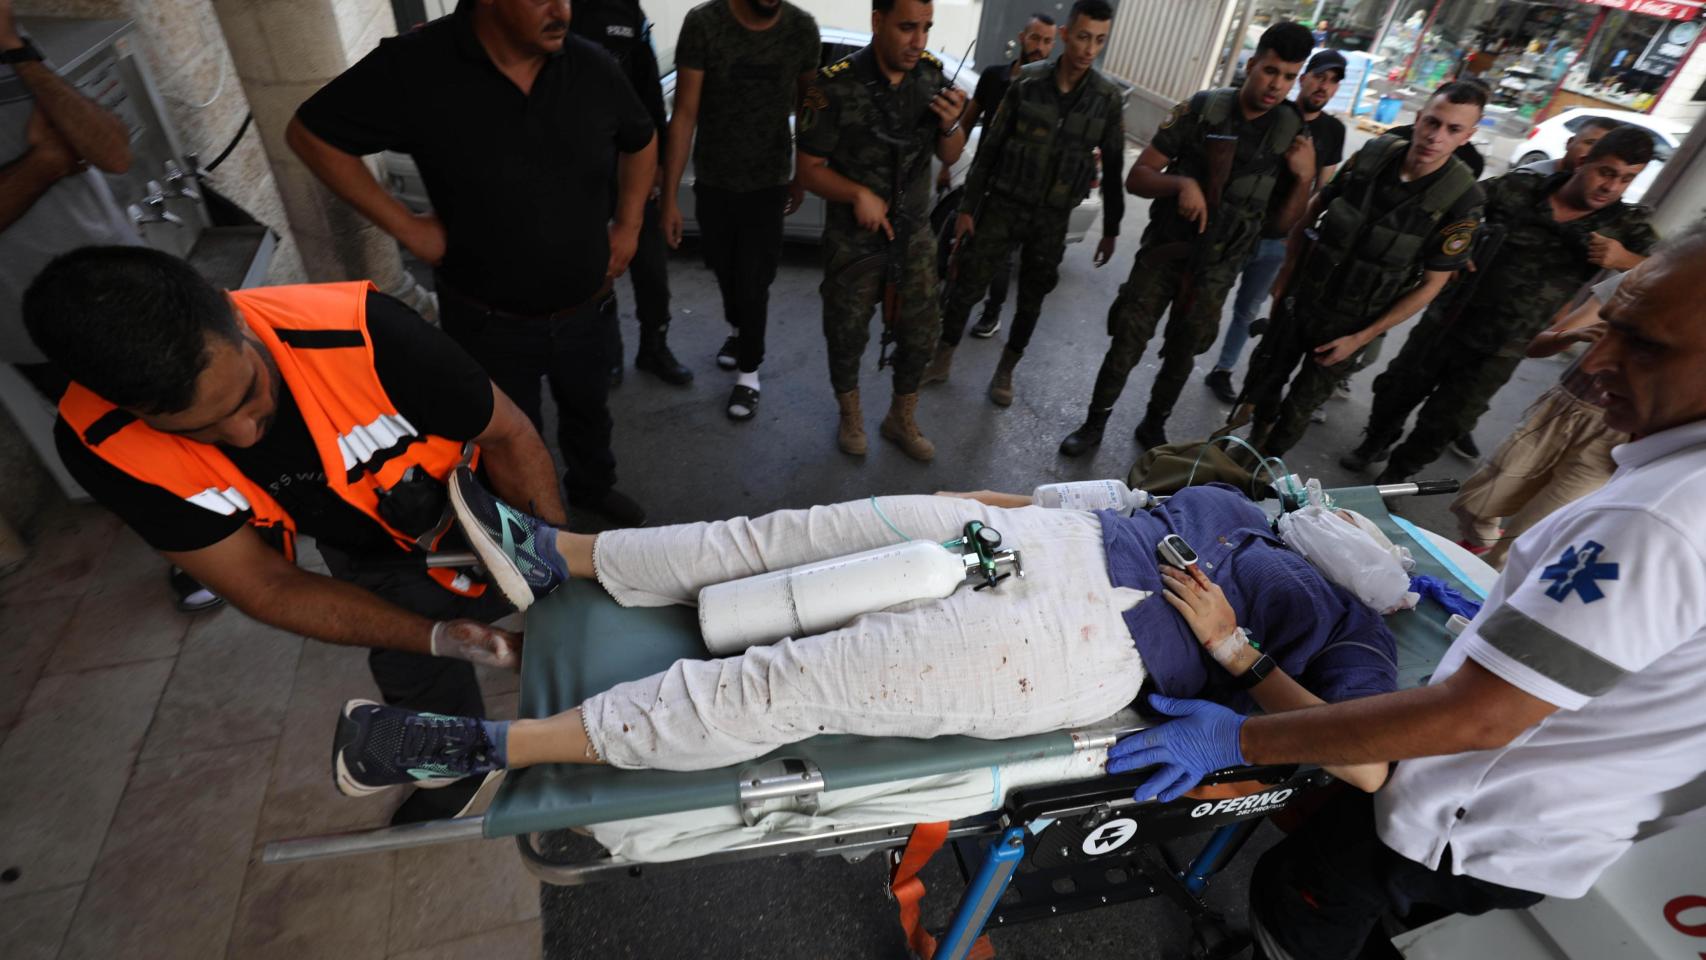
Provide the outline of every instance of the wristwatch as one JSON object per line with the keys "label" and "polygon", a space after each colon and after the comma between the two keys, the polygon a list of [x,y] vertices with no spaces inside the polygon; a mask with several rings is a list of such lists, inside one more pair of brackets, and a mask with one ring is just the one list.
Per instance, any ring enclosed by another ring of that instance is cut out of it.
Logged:
{"label": "wristwatch", "polygon": [[0,64],[12,64],[24,62],[38,62],[43,60],[43,56],[39,50],[29,38],[22,38],[22,46],[7,50],[0,50]]}
{"label": "wristwatch", "polygon": [[1234,686],[1240,690],[1248,690],[1259,684],[1269,676],[1277,667],[1276,663],[1270,655],[1263,653],[1245,672],[1234,678]]}

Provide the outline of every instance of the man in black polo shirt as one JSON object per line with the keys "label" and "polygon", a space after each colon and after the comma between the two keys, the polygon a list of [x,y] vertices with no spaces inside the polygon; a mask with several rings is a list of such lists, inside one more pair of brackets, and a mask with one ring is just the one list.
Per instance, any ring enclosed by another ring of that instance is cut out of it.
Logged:
{"label": "man in black polo shirt", "polygon": [[[569,4],[564,0],[464,0],[453,14],[403,36],[390,38],[302,105],[286,132],[289,145],[328,186],[423,260],[434,265],[442,323],[537,426],[540,421],[540,378],[548,378],[558,406],[559,436],[569,503],[595,511],[621,526],[644,523],[642,507],[616,490],[607,396],[609,371],[597,309],[633,257],[656,164],[655,124],[614,61],[596,45],[568,34]],[[383,189],[359,157],[389,148],[412,154],[420,170],[435,212],[416,216]],[[615,165],[619,184],[614,223],[610,223],[610,169]]]}
{"label": "man in black polo shirt", "polygon": [[[993,67],[979,74],[978,82],[961,121],[962,126],[969,131],[978,123],[988,124],[1024,65],[1048,59],[1059,33],[1054,20],[1043,12],[1034,12],[1018,36],[1018,55],[1010,65]],[[1014,252],[1000,262],[991,277],[987,298],[980,318],[968,332],[975,338],[991,338],[1000,330],[1000,315],[1010,283],[1013,262],[1018,255]],[[942,192],[951,186],[952,166],[943,164],[938,176],[937,189]]]}

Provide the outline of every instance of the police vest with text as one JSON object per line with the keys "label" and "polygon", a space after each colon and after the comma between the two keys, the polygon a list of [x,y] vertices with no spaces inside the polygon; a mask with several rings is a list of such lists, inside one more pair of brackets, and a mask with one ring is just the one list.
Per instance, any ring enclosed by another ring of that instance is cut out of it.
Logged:
{"label": "police vest with text", "polygon": [[1110,124],[1118,123],[1122,106],[1120,88],[1093,67],[1080,82],[1083,86],[1066,110],[1062,110],[1063,97],[1057,93],[1054,77],[1059,61],[1025,65],[998,111],[1014,110],[1013,117],[998,114],[995,123],[1009,125],[1010,134],[995,162],[990,191],[1018,203],[1068,209],[1077,206],[1087,196],[1097,173],[1093,150],[1100,145]]}
{"label": "police vest with text", "polygon": [[[402,551],[422,554],[438,548],[453,520],[446,503],[421,530],[405,531],[392,523],[396,515],[382,501],[425,476],[439,486],[457,465],[478,460],[474,445],[420,433],[391,403],[376,372],[365,312],[370,282],[361,282],[256,288],[228,293],[248,329],[270,355],[303,418],[324,467],[327,485],[335,494],[383,527]],[[72,384],[60,403],[60,415],[91,452],[129,476],[168,491],[201,508],[226,516],[240,514],[293,561],[296,522],[262,486],[241,472],[218,447],[158,431],[78,384]],[[431,569],[427,573],[447,591],[477,597],[486,587],[451,569]]]}
{"label": "police vest with text", "polygon": [[1299,300],[1346,315],[1365,317],[1378,315],[1421,280],[1424,249],[1446,212],[1476,183],[1470,168],[1455,157],[1447,158],[1445,173],[1425,190],[1375,217],[1371,211],[1380,175],[1389,165],[1402,163],[1410,142],[1385,134],[1363,147],[1350,167],[1340,173],[1336,195],[1317,224],[1315,240],[1291,291]]}

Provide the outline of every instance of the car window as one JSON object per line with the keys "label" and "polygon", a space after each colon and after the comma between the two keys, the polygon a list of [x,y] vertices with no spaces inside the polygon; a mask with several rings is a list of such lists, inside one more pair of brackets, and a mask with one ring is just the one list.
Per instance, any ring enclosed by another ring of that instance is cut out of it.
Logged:
{"label": "car window", "polygon": [[1595,116],[1591,114],[1585,114],[1570,118],[1562,124],[1569,132],[1573,134],[1579,131],[1581,127]]}
{"label": "car window", "polygon": [[836,62],[856,52],[862,48],[860,46],[834,41],[827,41],[822,44],[822,57],[819,65],[826,66]]}
{"label": "car window", "polygon": [[1673,148],[1659,136],[1653,136],[1654,148],[1654,156],[1655,160],[1661,163],[1666,162],[1670,159],[1673,153]]}

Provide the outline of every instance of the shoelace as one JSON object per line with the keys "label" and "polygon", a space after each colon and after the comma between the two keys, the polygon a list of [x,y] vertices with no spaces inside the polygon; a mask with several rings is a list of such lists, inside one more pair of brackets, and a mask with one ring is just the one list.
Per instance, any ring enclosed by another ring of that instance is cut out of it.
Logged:
{"label": "shoelace", "polygon": [[405,719],[399,760],[404,766],[416,767],[437,765],[458,772],[468,772],[476,765],[489,764],[490,746],[477,723],[462,719],[416,716]]}

